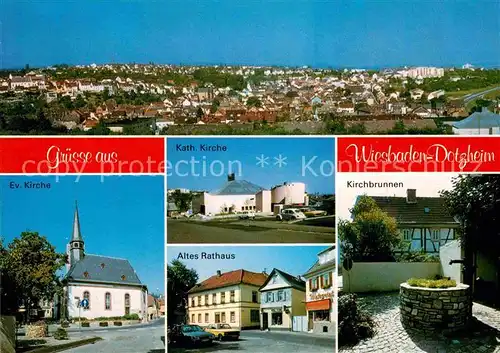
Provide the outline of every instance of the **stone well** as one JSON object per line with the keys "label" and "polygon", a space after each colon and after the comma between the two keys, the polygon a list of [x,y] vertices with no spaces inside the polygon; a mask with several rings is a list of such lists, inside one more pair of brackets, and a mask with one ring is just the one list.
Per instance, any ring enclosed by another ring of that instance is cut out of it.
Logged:
{"label": "stone well", "polygon": [[465,327],[468,323],[472,316],[472,300],[469,285],[459,284],[455,287],[447,288],[433,288],[413,287],[406,283],[400,284],[400,313],[401,321],[404,327],[426,333],[441,332],[449,332],[459,330]]}

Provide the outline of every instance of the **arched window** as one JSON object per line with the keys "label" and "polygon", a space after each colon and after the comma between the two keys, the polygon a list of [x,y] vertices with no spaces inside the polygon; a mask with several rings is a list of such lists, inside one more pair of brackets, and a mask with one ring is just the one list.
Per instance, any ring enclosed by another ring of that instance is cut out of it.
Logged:
{"label": "arched window", "polygon": [[127,292],[125,295],[125,315],[129,315],[130,313],[130,296]]}
{"label": "arched window", "polygon": [[105,294],[105,310],[111,310],[111,293],[107,292]]}
{"label": "arched window", "polygon": [[90,308],[91,303],[90,300],[90,293],[87,291],[86,290],[83,294],[83,299],[86,299],[88,302],[88,306],[83,308],[85,309],[83,310],[89,310]]}

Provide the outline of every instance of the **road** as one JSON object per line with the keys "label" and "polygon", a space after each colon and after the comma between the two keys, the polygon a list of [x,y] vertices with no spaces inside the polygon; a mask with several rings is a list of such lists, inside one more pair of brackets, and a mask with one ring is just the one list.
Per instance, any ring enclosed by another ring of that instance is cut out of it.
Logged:
{"label": "road", "polygon": [[167,224],[167,242],[180,244],[191,243],[201,244],[204,243],[261,243],[335,243],[335,238],[334,227],[329,227],[293,224],[273,220],[267,221],[241,221],[219,222],[210,221],[200,222],[168,219]]}
{"label": "road", "polygon": [[275,332],[251,331],[242,331],[240,340],[235,342],[216,342],[212,345],[207,347],[189,348],[168,348],[168,353],[186,353],[219,352],[228,352],[239,351],[251,353],[261,353],[265,352],[270,353],[331,353],[335,351],[335,340],[333,337],[314,335],[307,333]]}
{"label": "road", "polygon": [[476,93],[469,94],[464,96],[463,99],[464,103],[466,103],[466,104],[475,99],[478,98],[482,97],[487,94],[494,91],[499,90],[500,90],[500,86],[498,87],[496,87],[489,89]]}
{"label": "road", "polygon": [[163,318],[147,325],[140,325],[131,327],[111,328],[106,329],[98,328],[82,329],[78,331],[74,331],[68,332],[71,337],[82,337],[97,336],[103,338],[103,340],[92,344],[68,350],[65,352],[78,353],[113,353],[117,352],[124,353],[164,353],[165,351],[163,343],[160,338],[165,335],[165,322]]}

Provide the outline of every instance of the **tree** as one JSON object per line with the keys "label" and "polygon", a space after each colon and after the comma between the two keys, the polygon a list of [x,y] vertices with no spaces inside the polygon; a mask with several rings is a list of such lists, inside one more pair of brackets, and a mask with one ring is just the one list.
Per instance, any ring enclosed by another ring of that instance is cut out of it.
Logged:
{"label": "tree", "polygon": [[198,280],[198,273],[193,269],[188,269],[184,263],[176,259],[172,261],[170,265],[167,265],[167,310],[168,324],[172,325],[176,323],[186,323],[186,311],[188,296],[188,291],[195,286]]}
{"label": "tree", "polygon": [[94,127],[93,127],[89,130],[87,132],[88,135],[109,135],[111,134],[111,130],[107,127],[103,120],[99,120],[98,124]]}
{"label": "tree", "polygon": [[258,97],[252,96],[247,99],[246,105],[250,107],[261,107],[262,105],[262,104]]}
{"label": "tree", "polygon": [[40,235],[36,232],[23,232],[19,237],[14,239],[8,246],[7,250],[3,249],[0,263],[2,274],[6,274],[7,278],[14,284],[13,288],[7,287],[3,288],[2,296],[8,297],[14,293],[17,298],[17,309],[22,304],[26,309],[26,320],[29,320],[29,315],[30,309],[37,307],[42,300],[52,300],[55,294],[60,294],[62,289],[57,272],[66,262],[66,255],[57,253],[54,246],[49,243],[46,237]]}
{"label": "tree", "polygon": [[80,94],[79,93],[76,99],[75,98],[74,107],[77,109],[85,107],[87,103],[86,102],[85,98]]}
{"label": "tree", "polygon": [[339,236],[342,242],[341,246],[344,256],[348,257],[356,261],[395,261],[395,250],[401,249],[403,243],[397,227],[396,220],[380,209],[372,198],[365,195],[359,198],[356,204],[351,211],[353,221],[341,220],[339,224]]}
{"label": "tree", "polygon": [[204,116],[205,115],[202,108],[200,107],[198,107],[196,113],[196,117],[198,121],[202,119]]}
{"label": "tree", "polygon": [[185,212],[191,208],[191,204],[194,195],[190,193],[184,193],[179,190],[175,190],[175,191],[171,193],[169,197],[175,204],[181,212]]}
{"label": "tree", "polygon": [[440,195],[444,198],[446,207],[451,215],[455,216],[461,223],[461,229],[458,235],[462,243],[462,247],[465,251],[464,276],[464,281],[471,284],[474,277],[474,265],[473,260],[474,254],[478,251],[489,255],[493,258],[497,258],[500,254],[500,175],[463,175],[453,180],[453,186],[452,190],[442,191]]}

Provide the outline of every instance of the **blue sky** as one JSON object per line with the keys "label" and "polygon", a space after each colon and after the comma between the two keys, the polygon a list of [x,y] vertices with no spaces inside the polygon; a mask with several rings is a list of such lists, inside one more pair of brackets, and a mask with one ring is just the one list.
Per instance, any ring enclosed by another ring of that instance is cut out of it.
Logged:
{"label": "blue sky", "polygon": [[170,264],[174,259],[178,259],[180,253],[197,254],[201,259],[201,253],[204,252],[208,254],[214,253],[225,254],[235,254],[235,260],[186,260],[180,259],[188,268],[192,268],[196,270],[199,276],[199,280],[202,281],[216,274],[218,269],[224,272],[242,269],[254,272],[261,272],[265,270],[269,274],[273,268],[277,268],[290,274],[295,276],[302,275],[316,262],[318,253],[328,248],[328,246],[304,246],[299,246],[190,246],[169,246],[167,250],[167,260]]}
{"label": "blue sky", "polygon": [[[61,177],[49,176],[26,177],[16,176],[1,176],[0,181],[0,235],[8,243],[24,231],[36,231],[45,236],[56,248],[58,252],[65,252],[67,243],[71,235],[75,201],[78,201],[81,231],[85,242],[86,253],[124,258],[128,259],[138,274],[141,281],[147,285],[150,292],[164,293],[164,179],[160,176],[129,176],[123,177],[115,176],[103,177],[103,183],[100,176],[65,176]],[[25,181],[42,181],[51,183],[51,189],[10,189],[10,181],[23,185]]]}
{"label": "blue sky", "polygon": [[211,64],[302,65],[344,67],[380,67],[410,65],[435,65],[444,66],[461,65],[468,62],[478,65],[499,66],[500,56],[499,20],[500,2],[493,0],[459,1],[402,0],[368,1],[357,0],[335,1],[291,0],[272,1],[258,0],[197,0],[171,0],[91,1],[87,0],[59,1],[4,0],[0,4],[0,19],[2,23],[2,44],[1,67],[5,68],[66,63],[73,64],[120,62],[148,62],[181,64]]}
{"label": "blue sky", "polygon": [[[334,167],[334,156],[335,140],[331,138],[277,138],[241,137],[239,138],[168,138],[167,143],[167,185],[169,189],[179,188],[212,191],[222,187],[227,180],[227,176],[230,172],[234,172],[237,180],[246,180],[267,189],[285,182],[305,182],[307,193],[314,193],[335,194]],[[200,144],[227,146],[227,152],[208,152],[199,150]],[[177,145],[192,145],[198,150],[191,152],[183,152],[177,151]],[[257,164],[263,154],[268,164],[263,167]],[[280,167],[276,164],[280,154],[285,164]]]}

